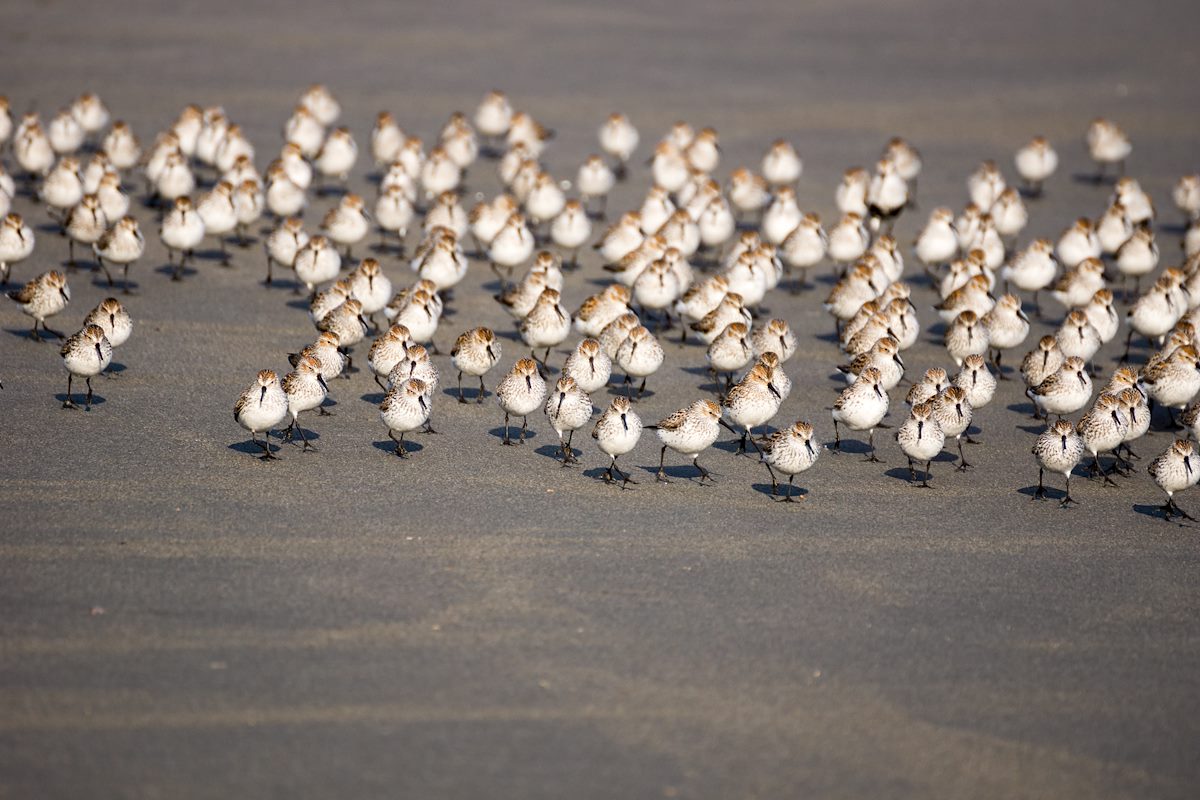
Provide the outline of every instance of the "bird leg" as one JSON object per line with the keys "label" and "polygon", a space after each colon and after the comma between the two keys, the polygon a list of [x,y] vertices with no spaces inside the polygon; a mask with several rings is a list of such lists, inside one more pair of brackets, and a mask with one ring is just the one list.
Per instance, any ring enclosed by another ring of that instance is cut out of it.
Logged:
{"label": "bird leg", "polygon": [[483,401],[486,393],[484,382],[482,376],[480,376],[480,388],[476,403],[480,405]]}
{"label": "bird leg", "polygon": [[393,431],[389,430],[389,438],[397,444],[393,452],[397,457],[406,458],[408,451],[404,448],[403,441],[403,432],[398,439]]}
{"label": "bird leg", "polygon": [[90,407],[93,397],[93,391],[89,376],[85,378],[87,389],[87,394],[85,400],[85,411],[90,411]]}
{"label": "bird leg", "polygon": [[956,437],[957,446],[960,458],[960,463],[958,467],[958,471],[965,471],[974,467],[970,464],[965,459],[962,448],[962,441],[960,437]]}
{"label": "bird leg", "polygon": [[506,411],[505,415],[504,428],[504,435],[502,444],[510,447],[513,443],[509,436],[509,422],[510,416]]}
{"label": "bird leg", "polygon": [[713,481],[715,483],[711,473],[698,463],[698,456],[693,459],[693,464],[700,472],[700,482],[702,485],[705,480]]}
{"label": "bird leg", "polygon": [[[279,457],[272,454],[271,452],[269,439],[270,435],[269,430],[264,433],[264,441],[261,443],[264,449],[264,453],[259,459],[263,461],[279,460]],[[252,440],[257,443],[254,432],[252,432]]]}
{"label": "bird leg", "polygon": [[1166,519],[1169,521],[1173,515],[1178,515],[1188,520],[1195,521],[1195,518],[1190,515],[1173,502],[1173,498],[1169,496],[1168,501],[1164,508],[1166,512]]}
{"label": "bird leg", "polygon": [[1039,481],[1037,489],[1034,494],[1032,500],[1042,500],[1046,499],[1047,493],[1044,484],[1044,469],[1039,466]]}
{"label": "bird leg", "polygon": [[317,448],[312,445],[304,433],[304,429],[298,425],[296,425],[296,430],[300,435],[300,440],[305,445],[301,447],[300,452],[306,452],[310,451],[317,452]]}
{"label": "bird leg", "polygon": [[463,394],[462,385],[462,372],[463,371],[459,370],[458,375],[457,390],[458,388],[458,402],[465,405],[466,401]]}
{"label": "bird leg", "polygon": [[68,409],[76,409],[79,407],[71,400],[72,394],[71,392],[73,375],[68,372],[68,388],[66,397],[61,408]]}
{"label": "bird leg", "polygon": [[868,457],[863,460],[873,463],[887,463],[877,458],[875,447],[873,441],[874,427],[869,432],[869,443],[870,453]]}
{"label": "bird leg", "polygon": [[667,445],[663,445],[660,454],[660,466],[656,476],[656,481],[664,483],[669,483],[671,482],[665,475],[664,467],[665,453],[667,449]]}
{"label": "bird leg", "polygon": [[112,277],[106,265],[105,265],[103,257],[97,255],[96,260],[97,269],[103,271],[106,277],[108,286],[113,286],[114,284]]}

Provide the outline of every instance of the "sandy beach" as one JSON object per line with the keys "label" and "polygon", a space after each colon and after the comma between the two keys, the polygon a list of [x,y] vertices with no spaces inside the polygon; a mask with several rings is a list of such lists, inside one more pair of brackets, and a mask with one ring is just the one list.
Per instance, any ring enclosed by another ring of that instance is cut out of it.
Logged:
{"label": "sandy beach", "polygon": [[[538,413],[525,448],[500,447],[500,409],[456,403],[448,355],[434,412],[439,435],[416,437],[411,460],[394,459],[376,408],[382,395],[366,370],[332,383],[336,416],[307,419],[318,454],[284,446],[279,463],[261,464],[230,410],[258,369],[288,370],[287,358],[316,335],[291,284],[265,289],[262,242],[235,253],[228,270],[206,249],[182,283],[171,282],[153,211],[135,203],[149,248],[132,270],[134,335],[118,352],[119,378],[94,380],[99,401],[88,414],[59,409],[67,380],[56,347],[27,339],[28,319],[4,299],[0,320],[0,797],[636,797],[1191,798],[1200,783],[1200,534],[1160,518],[1163,497],[1143,467],[1173,440],[1163,423],[1137,444],[1140,471],[1108,489],[1076,472],[1073,509],[1031,501],[1038,470],[1029,450],[1039,430],[1018,374],[976,418],[975,470],[959,473],[948,454],[933,462],[933,491],[914,490],[891,430],[876,432],[882,464],[863,463],[859,437],[796,479],[806,498],[795,506],[772,503],[768,475],[725,434],[702,460],[718,477],[702,487],[684,458],[667,456],[672,484],[654,484],[659,448],[650,433],[622,463],[640,484],[624,493],[601,480],[606,460],[586,435],[574,437],[583,465],[560,469],[554,432]],[[1169,197],[1177,176],[1200,169],[1196,4],[1068,4],[844,3],[465,3],[448,6],[245,4],[10,4],[5,13],[0,86],[16,114],[37,109],[45,119],[85,89],[94,91],[147,143],[189,103],[222,105],[256,145],[260,170],[279,150],[282,125],[304,86],[321,80],[337,94],[361,152],[350,186],[373,201],[368,139],[377,110],[429,143],[452,111],[469,111],[494,87],[557,132],[542,161],[556,177],[572,178],[608,112],[625,111],[643,134],[637,164],[607,202],[611,214],[637,206],[649,181],[642,159],[676,119],[721,132],[721,179],[782,136],[805,158],[799,205],[835,220],[834,187],[847,166],[871,167],[888,137],[905,135],[924,155],[917,203],[897,224],[924,332],[905,358],[910,376],[951,363],[941,345],[937,298],[908,247],[932,207],[966,204],[965,176],[989,157],[1013,180],[1012,152],[1035,133],[1055,141],[1063,162],[1020,240],[1056,236],[1077,216],[1102,214],[1111,188],[1078,179],[1092,170],[1081,140],[1093,116],[1117,119],[1135,143],[1128,168],[1157,203],[1163,267],[1180,263],[1181,220]],[[841,355],[822,305],[833,270],[819,267],[812,289],[768,295],[768,314],[789,320],[803,344],[786,369],[796,386],[773,424],[808,419],[828,444]],[[486,263],[474,261],[434,339],[444,354],[464,329],[487,324],[502,337],[504,369],[525,352]],[[668,350],[637,411],[650,423],[711,392],[697,343]],[[38,250],[13,272],[19,282],[64,264],[68,247],[30,196],[13,206],[37,225]],[[74,299],[51,326],[69,333],[110,290],[86,268],[68,275]],[[572,311],[608,277],[590,249],[562,292]],[[492,161],[470,168],[466,201],[499,191]],[[1029,340],[1054,330],[1063,312],[1049,301]],[[391,253],[380,258],[397,285],[413,277]],[[1097,357],[1106,374],[1120,357],[1124,334]],[[304,216],[313,231],[334,199],[318,198]],[[896,390],[888,423],[903,422],[903,389]],[[1200,493],[1187,491],[1179,505],[1200,516]]]}

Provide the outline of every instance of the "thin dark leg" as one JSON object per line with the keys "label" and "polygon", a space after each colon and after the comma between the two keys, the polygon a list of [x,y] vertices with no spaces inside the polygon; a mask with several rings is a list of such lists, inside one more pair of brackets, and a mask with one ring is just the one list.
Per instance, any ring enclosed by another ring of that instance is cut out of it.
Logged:
{"label": "thin dark leg", "polygon": [[660,458],[660,466],[655,479],[659,482],[669,483],[671,481],[666,478],[664,470],[665,453],[667,449],[666,445],[661,447]]}
{"label": "thin dark leg", "polygon": [[[271,452],[269,439],[270,437],[270,431],[265,431],[264,438],[262,445],[264,449],[264,453],[260,460],[266,461],[273,460],[278,460],[278,456],[273,455]],[[252,431],[252,439],[255,437]]]}
{"label": "thin dark leg", "polygon": [[299,426],[297,421],[296,429],[302,441],[302,453],[311,450],[316,453],[318,449],[309,442],[302,426]]}
{"label": "thin dark leg", "polygon": [[840,452],[840,435],[837,421],[838,420],[834,419],[835,435],[835,441],[834,450]]}
{"label": "thin dark leg", "polygon": [[65,409],[75,409],[79,407],[72,401],[72,383],[73,375],[68,372],[68,387],[67,394],[62,406]]}
{"label": "thin dark leg", "polygon": [[693,459],[693,464],[699,471],[701,475],[700,480],[701,484],[703,484],[704,480],[713,480],[711,473],[698,463],[698,456]]}
{"label": "thin dark leg", "polygon": [[129,278],[129,270],[130,264],[126,263],[123,268],[123,294],[131,294]]}
{"label": "thin dark leg", "polygon": [[395,435],[393,431],[389,430],[389,438],[397,444],[394,450],[394,454],[398,457],[403,458],[407,458],[407,452],[403,445],[403,433],[398,439]]}
{"label": "thin dark leg", "polygon": [[457,385],[458,391],[458,403],[466,403],[463,393],[462,386],[462,372],[463,371],[459,370],[458,375],[458,381]]}
{"label": "thin dark leg", "polygon": [[886,463],[877,457],[873,440],[874,427],[869,432],[869,442],[870,454],[865,460],[872,463]]}
{"label": "thin dark leg", "polygon": [[108,269],[104,262],[103,258],[97,255],[96,262],[99,269],[103,271],[106,277],[108,286],[113,286],[114,282]]}
{"label": "thin dark leg", "polygon": [[1195,518],[1186,512],[1173,502],[1173,498],[1169,498],[1167,506],[1169,510],[1168,517],[1166,518],[1170,519],[1170,512],[1172,512],[1176,515],[1182,516],[1184,518],[1191,521],[1195,521]]}
{"label": "thin dark leg", "polygon": [[90,410],[90,405],[93,398],[93,391],[89,375],[85,379],[87,388],[87,392],[85,400],[85,410]]}
{"label": "thin dark leg", "polygon": [[1032,500],[1046,499],[1046,490],[1044,486],[1044,469],[1039,466],[1039,480],[1038,487],[1033,496]]}
{"label": "thin dark leg", "polygon": [[782,502],[791,503],[795,502],[793,495],[794,475],[789,475],[787,494],[784,497]]}
{"label": "thin dark leg", "polygon": [[931,459],[928,459],[926,463],[925,472],[925,476],[921,485],[921,488],[931,488],[928,481],[931,476]]}
{"label": "thin dark leg", "polygon": [[637,481],[633,480],[630,474],[622,472],[617,466],[616,463],[617,457],[613,456],[611,465],[610,466],[622,479],[622,489],[626,489],[628,484],[637,484]]}
{"label": "thin dark leg", "polygon": [[519,441],[520,444],[524,444],[526,439],[527,429],[527,416],[523,416],[523,422],[520,434]]}
{"label": "thin dark leg", "polygon": [[1064,498],[1061,502],[1060,506],[1064,508],[1068,507],[1071,503],[1076,502],[1071,496],[1070,491],[1070,474],[1066,474],[1066,494]]}
{"label": "thin dark leg", "polygon": [[960,471],[964,471],[973,467],[973,465],[969,464],[965,459],[962,448],[962,442],[961,437],[956,437],[957,446],[960,458],[960,463],[957,469]]}
{"label": "thin dark leg", "polygon": [[483,402],[486,392],[484,382],[482,376],[479,377],[480,385],[479,394],[477,398],[477,404],[481,404]]}
{"label": "thin dark leg", "polygon": [[509,436],[509,422],[510,416],[506,411],[505,415],[504,426],[504,435],[502,443],[504,445],[512,445],[512,442]]}

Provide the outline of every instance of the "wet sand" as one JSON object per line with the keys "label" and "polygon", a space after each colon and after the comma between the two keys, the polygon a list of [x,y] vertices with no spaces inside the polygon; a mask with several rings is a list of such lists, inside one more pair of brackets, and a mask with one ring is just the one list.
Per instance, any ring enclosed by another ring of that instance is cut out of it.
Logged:
{"label": "wet sand", "polygon": [[[1162,497],[1144,470],[1112,489],[1076,476],[1077,509],[1030,501],[1038,471],[1028,451],[1038,430],[1016,380],[980,413],[971,473],[937,460],[931,492],[909,488],[904,459],[886,431],[877,436],[884,465],[862,463],[858,445],[801,475],[802,505],[772,504],[767,474],[724,437],[704,459],[719,481],[701,488],[676,456],[669,486],[652,483],[659,451],[649,434],[628,458],[639,487],[623,493],[602,483],[603,457],[581,436],[582,468],[559,469],[553,432],[537,414],[525,449],[499,447],[500,411],[437,398],[436,428],[408,462],[393,458],[375,407],[380,391],[364,372],[334,383],[337,416],[307,420],[321,451],[262,465],[229,412],[256,369],[277,369],[314,334],[288,287],[264,289],[261,246],[236,252],[232,270],[205,256],[182,284],[169,281],[151,210],[138,207],[150,250],[133,269],[135,336],[117,353],[121,377],[95,381],[101,400],[87,415],[58,409],[65,382],[56,347],[24,338],[27,321],[11,303],[0,305],[0,519],[0,797],[414,796],[435,797],[1193,797],[1200,777],[1200,610],[1197,531],[1158,519]],[[146,143],[188,102],[221,103],[250,136],[265,167],[300,88],[319,79],[336,91],[363,153],[351,187],[371,196],[366,154],[374,112],[389,108],[404,127],[429,141],[452,110],[469,110],[494,85],[559,133],[543,160],[555,176],[572,177],[608,111],[625,110],[643,132],[642,155],[676,118],[719,129],[724,153],[720,173],[756,163],[772,138],[789,137],[805,159],[800,204],[831,220],[836,179],[848,165],[870,166],[889,135],[906,135],[925,155],[917,212],[902,216],[896,234],[907,244],[934,205],[962,206],[967,172],[993,157],[1011,178],[1012,151],[1036,132],[1053,138],[1064,161],[1022,238],[1057,235],[1075,216],[1100,214],[1109,190],[1073,178],[1090,170],[1080,140],[1090,117],[1116,118],[1136,144],[1129,166],[1158,204],[1163,265],[1180,261],[1171,183],[1200,164],[1195,5],[1175,1],[1144,12],[1114,2],[1047,9],[1025,2],[988,6],[815,3],[560,5],[430,7],[208,4],[209,12],[136,2],[80,9],[64,3],[10,9],[0,67],[14,109],[52,112],[84,89],[96,90]],[[775,422],[809,419],[829,442],[839,354],[820,303],[830,283],[824,268],[815,287],[795,297],[777,290],[765,305],[796,327],[804,348],[786,367],[796,386]],[[523,353],[485,264],[475,262],[435,340],[445,353],[460,330],[487,324],[503,334],[505,367]],[[649,422],[706,395],[702,348],[671,345],[638,410]],[[911,375],[948,362],[937,335],[934,293],[910,266],[925,334],[905,356]],[[73,304],[50,324],[69,332],[109,290],[83,270],[70,276]],[[15,268],[19,280],[62,265],[66,242],[40,228],[36,255]],[[605,275],[590,252],[563,292],[573,310]],[[637,204],[648,178],[640,165],[609,201],[614,213]],[[495,192],[493,167],[481,162],[469,174],[470,191]],[[1146,462],[1172,439],[1160,430],[1135,446]],[[15,208],[43,226],[48,218],[25,196]],[[314,229],[332,200],[311,204],[305,222]],[[390,255],[384,268],[397,284],[410,274]],[[448,392],[455,377],[445,356],[436,359]],[[1100,356],[1107,371],[1121,352],[1116,342]],[[1179,504],[1200,513],[1200,496],[1186,492]]]}

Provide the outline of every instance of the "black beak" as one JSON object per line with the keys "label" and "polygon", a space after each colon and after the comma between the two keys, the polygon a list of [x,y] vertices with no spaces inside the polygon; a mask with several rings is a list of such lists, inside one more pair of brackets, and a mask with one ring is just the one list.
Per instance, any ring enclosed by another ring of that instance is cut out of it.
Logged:
{"label": "black beak", "polygon": [[260,405],[265,399],[265,394],[267,390],[267,386],[262,386],[260,393]]}
{"label": "black beak", "polygon": [[98,361],[103,361],[103,355],[100,343],[95,343],[95,349],[97,353],[98,357]]}
{"label": "black beak", "polygon": [[560,392],[560,397],[556,409],[556,413],[561,413],[561,407],[565,399],[565,392]]}
{"label": "black beak", "polygon": [[1184,464],[1186,472],[1190,475],[1192,471],[1192,468],[1190,462],[1190,457],[1184,456]]}
{"label": "black beak", "polygon": [[326,392],[328,392],[328,387],[322,375],[318,374],[317,377],[319,383]]}
{"label": "black beak", "polygon": [[1076,373],[1081,386],[1086,386],[1087,382],[1085,377],[1082,371]]}
{"label": "black beak", "polygon": [[425,411],[427,410],[427,405],[423,394],[418,395],[418,402],[422,410]]}
{"label": "black beak", "polygon": [[67,295],[65,287],[59,289],[60,296],[61,295],[65,301],[69,302],[69,296]]}
{"label": "black beak", "polygon": [[878,384],[874,384],[873,387],[875,393],[882,399],[883,395]]}
{"label": "black beak", "polygon": [[767,386],[770,392],[778,399],[783,400],[780,394],[774,385],[775,384],[768,382]]}
{"label": "black beak", "polygon": [[531,390],[532,386],[531,385],[531,380],[530,376],[527,375],[525,379],[527,384],[527,390]]}
{"label": "black beak", "polygon": [[495,360],[497,359],[490,345],[486,346],[486,351],[490,359]]}
{"label": "black beak", "polygon": [[736,435],[738,435],[738,431],[734,429],[722,418],[718,418],[718,422],[720,425]]}
{"label": "black beak", "polygon": [[621,414],[621,419],[623,426],[623,427],[627,432],[628,430],[628,425],[626,417],[625,413]]}
{"label": "black beak", "polygon": [[815,455],[815,451],[814,451],[810,440],[806,440],[805,445],[807,452],[811,455]]}

